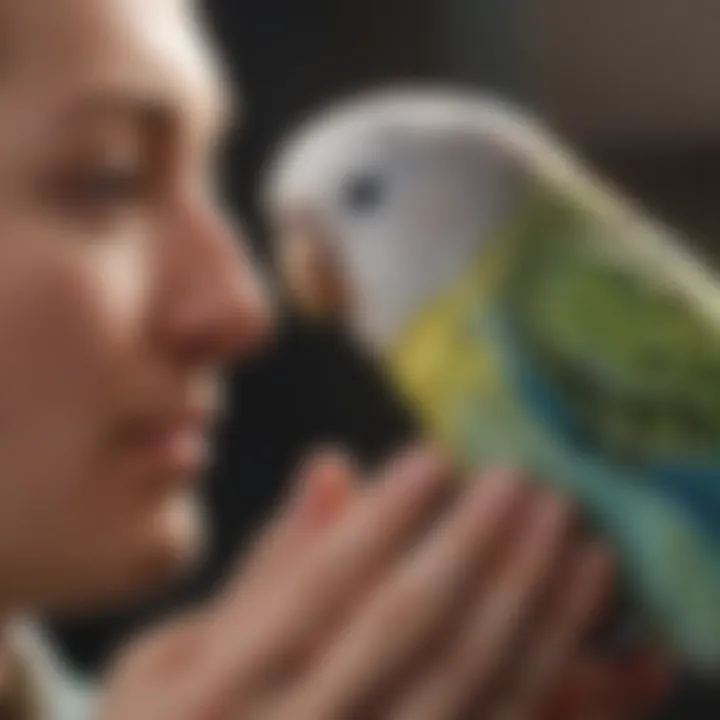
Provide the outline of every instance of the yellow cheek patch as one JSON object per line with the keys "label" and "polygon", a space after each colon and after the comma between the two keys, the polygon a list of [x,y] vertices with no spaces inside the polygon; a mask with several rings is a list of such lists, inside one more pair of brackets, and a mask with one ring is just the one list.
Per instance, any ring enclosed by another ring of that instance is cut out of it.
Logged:
{"label": "yellow cheek patch", "polygon": [[386,362],[391,378],[421,422],[436,438],[451,445],[452,429],[459,401],[469,395],[481,396],[500,383],[499,366],[490,346],[482,338],[482,309],[490,303],[492,294],[502,280],[507,261],[507,242],[493,243],[493,251],[484,250],[467,273],[428,303],[422,311],[409,323],[387,355]]}

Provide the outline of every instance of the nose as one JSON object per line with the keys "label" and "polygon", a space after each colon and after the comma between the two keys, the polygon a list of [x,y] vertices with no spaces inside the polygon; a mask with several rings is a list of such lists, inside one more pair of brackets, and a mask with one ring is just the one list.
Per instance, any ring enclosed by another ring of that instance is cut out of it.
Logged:
{"label": "nose", "polygon": [[164,342],[185,357],[200,362],[225,363],[247,356],[260,348],[269,335],[273,325],[274,313],[269,293],[258,266],[252,261],[247,243],[242,231],[221,214],[211,203],[193,199],[185,201],[164,235],[160,263],[162,296],[158,305],[158,331]]}

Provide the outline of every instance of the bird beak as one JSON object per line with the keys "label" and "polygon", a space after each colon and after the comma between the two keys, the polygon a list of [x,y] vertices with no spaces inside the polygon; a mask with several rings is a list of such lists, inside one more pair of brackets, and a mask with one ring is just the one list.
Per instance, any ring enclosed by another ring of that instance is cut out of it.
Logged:
{"label": "bird beak", "polygon": [[344,316],[348,306],[348,290],[332,239],[326,227],[311,213],[294,211],[284,214],[276,233],[276,250],[279,273],[292,307],[298,310],[302,316],[317,322],[330,322],[338,320]]}

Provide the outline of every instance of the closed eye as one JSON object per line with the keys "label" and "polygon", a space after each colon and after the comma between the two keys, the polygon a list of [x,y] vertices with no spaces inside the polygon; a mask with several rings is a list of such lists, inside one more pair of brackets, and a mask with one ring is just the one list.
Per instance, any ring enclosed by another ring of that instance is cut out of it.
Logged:
{"label": "closed eye", "polygon": [[141,164],[127,163],[129,164],[105,165],[101,164],[69,169],[50,179],[50,183],[47,189],[47,197],[60,212],[80,222],[104,222],[116,218],[127,216],[137,210],[143,211],[151,200],[154,186],[152,172]]}
{"label": "closed eye", "polygon": [[148,190],[148,180],[145,173],[136,168],[108,168],[99,170],[85,171],[66,179],[64,193],[71,202],[90,207],[104,207],[117,206],[142,200]]}

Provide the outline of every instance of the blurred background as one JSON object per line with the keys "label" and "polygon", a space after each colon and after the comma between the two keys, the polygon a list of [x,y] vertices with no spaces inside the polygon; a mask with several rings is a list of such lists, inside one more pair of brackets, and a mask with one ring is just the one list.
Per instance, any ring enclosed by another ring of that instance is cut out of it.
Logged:
{"label": "blurred background", "polygon": [[[228,203],[244,218],[260,256],[264,255],[263,231],[254,208],[254,182],[271,146],[295,123],[322,104],[356,90],[391,81],[444,81],[494,90],[533,107],[568,136],[592,163],[655,213],[686,230],[712,257],[720,251],[713,238],[720,237],[720,42],[720,4],[702,0],[384,0],[214,0],[206,3],[207,15],[244,97],[246,110],[242,128],[228,145],[223,169]],[[206,492],[217,531],[206,567],[191,583],[150,606],[122,616],[56,621],[52,629],[73,661],[83,670],[95,671],[125,634],[153,617],[209,591],[250,534],[273,508],[293,466],[310,445],[327,441],[344,442],[365,462],[379,459],[412,433],[412,428],[368,367],[334,333],[314,334],[289,320],[276,345],[249,367],[240,368],[232,382],[232,413],[221,431],[217,466],[211,472]],[[716,697],[710,710],[711,690],[688,685],[668,713],[669,718],[720,718],[720,698]]]}

